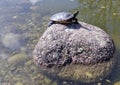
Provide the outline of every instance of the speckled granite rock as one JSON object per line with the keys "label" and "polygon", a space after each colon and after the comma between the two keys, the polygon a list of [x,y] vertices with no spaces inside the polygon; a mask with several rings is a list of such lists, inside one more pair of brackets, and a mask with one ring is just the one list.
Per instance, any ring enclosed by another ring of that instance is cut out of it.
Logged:
{"label": "speckled granite rock", "polygon": [[[89,82],[90,78],[82,78],[82,76],[80,72],[84,72],[89,71],[90,68],[89,65],[91,65],[94,67],[91,69],[98,67],[95,65],[102,64],[103,67],[100,68],[103,70],[102,73],[109,73],[110,70],[113,66],[113,61],[110,59],[113,59],[113,55],[115,50],[114,44],[112,40],[109,35],[99,28],[95,26],[82,22],[78,21],[80,22],[77,24],[72,24],[67,26],[65,25],[58,24],[54,24],[51,26],[47,28],[47,29],[41,37],[36,45],[33,53],[33,57],[34,61],[38,66],[47,68],[49,72],[51,68],[52,69],[59,69],[59,73],[57,73],[58,75],[59,76],[64,78],[69,78],[73,80],[80,80],[84,79],[85,81],[85,82]],[[72,67],[74,66],[75,68],[77,65],[77,69],[79,69],[78,75],[74,74],[73,76],[72,72],[66,71],[65,70],[69,67],[69,69],[71,65],[72,66],[71,68],[73,71]],[[64,71],[69,73],[70,74],[66,77],[62,75],[59,75]],[[86,68],[88,67],[88,70],[85,69],[85,71],[79,71],[81,66],[82,64],[82,67]],[[100,77],[101,73],[98,75],[100,73],[97,73],[93,81]],[[107,70],[102,69],[107,66]],[[70,76],[72,75],[73,77],[71,78]],[[62,69],[60,71],[59,67],[60,68]],[[96,70],[96,72],[99,72],[99,71]],[[103,64],[103,63],[107,63],[107,64]],[[110,61],[112,62],[109,62]],[[89,75],[89,72],[88,73]],[[85,75],[83,76],[84,77]]]}

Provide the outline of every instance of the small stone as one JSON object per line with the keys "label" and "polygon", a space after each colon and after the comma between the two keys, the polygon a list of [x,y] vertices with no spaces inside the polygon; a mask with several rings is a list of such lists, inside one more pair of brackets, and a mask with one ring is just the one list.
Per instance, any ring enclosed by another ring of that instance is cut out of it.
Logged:
{"label": "small stone", "polygon": [[106,78],[106,82],[110,83],[111,81],[107,79]]}

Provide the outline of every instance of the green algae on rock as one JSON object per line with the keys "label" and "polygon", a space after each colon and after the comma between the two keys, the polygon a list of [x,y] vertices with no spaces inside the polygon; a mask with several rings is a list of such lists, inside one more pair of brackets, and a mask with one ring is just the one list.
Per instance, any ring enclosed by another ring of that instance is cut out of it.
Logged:
{"label": "green algae on rock", "polygon": [[92,65],[69,65],[63,68],[59,71],[58,76],[62,77],[63,78],[69,78],[70,80],[74,80],[83,82],[87,82],[90,83],[88,82],[100,81],[100,80],[105,78],[111,71],[111,69],[112,69],[114,64],[114,60],[112,58],[110,61],[102,62],[104,63],[99,63]]}

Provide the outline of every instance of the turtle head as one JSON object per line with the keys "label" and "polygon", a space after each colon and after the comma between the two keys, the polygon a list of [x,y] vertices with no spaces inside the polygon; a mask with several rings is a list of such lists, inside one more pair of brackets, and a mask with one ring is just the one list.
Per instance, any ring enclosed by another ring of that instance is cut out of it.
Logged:
{"label": "turtle head", "polygon": [[75,11],[74,16],[74,18],[78,15],[79,11]]}

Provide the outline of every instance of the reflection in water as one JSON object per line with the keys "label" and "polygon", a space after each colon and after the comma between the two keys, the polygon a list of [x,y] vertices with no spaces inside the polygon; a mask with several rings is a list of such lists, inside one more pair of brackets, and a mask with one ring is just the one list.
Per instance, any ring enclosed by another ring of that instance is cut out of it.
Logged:
{"label": "reflection in water", "polygon": [[[68,83],[64,79],[62,83],[56,79],[52,80],[49,78],[39,73],[39,68],[34,65],[31,58],[32,52],[33,49],[39,38],[42,34],[46,28],[49,18],[50,15],[61,11],[69,11],[77,7],[77,9],[81,12],[78,16],[79,20],[98,26],[102,28],[111,35],[115,42],[117,49],[116,54],[117,60],[120,60],[119,55],[120,57],[120,50],[119,52],[120,46],[120,16],[120,9],[119,5],[120,1],[118,0],[79,0],[79,4],[76,0],[1,0],[0,3],[0,63],[0,85],[2,84],[21,85],[64,85]],[[102,82],[102,85],[113,85],[113,83],[120,81],[120,76],[119,78],[120,72],[120,62],[117,62],[117,64],[111,75],[104,80],[96,84],[100,85]],[[69,81],[68,85],[77,85],[76,83]],[[84,85],[91,85],[89,84],[81,84]],[[17,62],[20,60],[19,65]]]}

